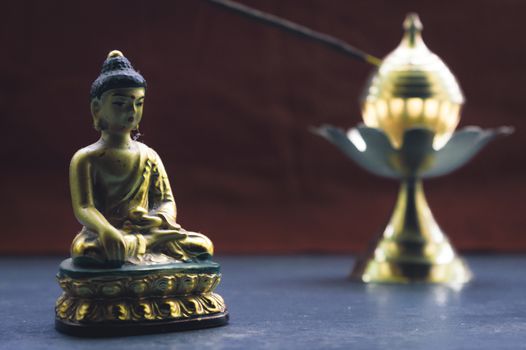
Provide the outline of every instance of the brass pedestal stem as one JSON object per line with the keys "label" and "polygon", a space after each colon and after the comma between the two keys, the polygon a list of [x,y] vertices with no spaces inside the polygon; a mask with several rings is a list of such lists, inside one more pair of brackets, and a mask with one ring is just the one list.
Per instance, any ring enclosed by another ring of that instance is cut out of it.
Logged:
{"label": "brass pedestal stem", "polygon": [[352,278],[367,282],[391,282],[395,283],[414,282],[447,283],[464,283],[470,280],[472,275],[468,267],[457,255],[446,236],[435,221],[424,195],[422,181],[416,178],[403,179],[394,211],[386,228],[364,256],[357,263],[351,274]]}

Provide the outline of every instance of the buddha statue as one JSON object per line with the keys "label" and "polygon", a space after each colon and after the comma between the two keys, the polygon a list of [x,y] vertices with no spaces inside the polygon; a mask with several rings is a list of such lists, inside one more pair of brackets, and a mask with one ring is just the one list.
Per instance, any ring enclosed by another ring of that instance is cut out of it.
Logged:
{"label": "buddha statue", "polygon": [[185,231],[176,221],[176,206],[167,174],[160,157],[154,150],[135,139],[132,135],[138,128],[142,118],[145,96],[146,82],[119,50],[110,52],[102,67],[102,71],[91,87],[91,110],[95,128],[102,134],[98,141],[80,150],[73,156],[70,167],[70,184],[73,208],[76,218],[84,227],[72,242],[71,255],[75,264],[79,266],[100,266],[117,267],[127,263],[143,263],[175,260],[186,261],[197,261],[209,259],[213,253],[213,243],[203,234]]}
{"label": "buddha statue", "polygon": [[133,67],[120,51],[111,51],[103,64],[101,73],[91,86],[91,110],[95,128],[102,134],[98,141],[76,152],[70,163],[70,186],[74,214],[83,227],[74,239],[71,248],[71,257],[62,261],[57,274],[58,283],[63,291],[55,306],[55,327],[58,331],[75,336],[113,336],[185,330],[226,325],[230,316],[224,301],[214,290],[221,281],[220,265],[212,260],[213,248],[212,242],[202,234],[184,230],[176,221],[176,206],[168,177],[160,157],[155,151],[137,140],[138,128],[142,118],[146,87],[146,81]]}

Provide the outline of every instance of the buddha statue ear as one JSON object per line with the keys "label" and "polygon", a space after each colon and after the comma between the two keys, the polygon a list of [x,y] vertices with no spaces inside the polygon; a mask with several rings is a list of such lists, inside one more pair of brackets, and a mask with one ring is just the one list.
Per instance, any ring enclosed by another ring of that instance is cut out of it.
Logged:
{"label": "buddha statue ear", "polygon": [[105,124],[100,115],[101,107],[101,102],[99,98],[93,98],[91,101],[90,107],[94,125],[94,128],[98,131],[104,130],[105,128]]}

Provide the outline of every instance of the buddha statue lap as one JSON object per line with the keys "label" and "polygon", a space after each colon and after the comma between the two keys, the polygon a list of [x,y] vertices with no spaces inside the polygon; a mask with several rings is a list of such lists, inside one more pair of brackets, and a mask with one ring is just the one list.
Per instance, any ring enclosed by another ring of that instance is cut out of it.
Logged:
{"label": "buddha statue lap", "polygon": [[166,171],[158,154],[131,135],[138,130],[142,115],[147,82],[133,67],[120,51],[111,51],[104,63],[100,74],[91,87],[91,109],[95,128],[102,133],[97,142],[80,150],[73,156],[70,167],[70,185],[74,214],[83,227],[74,239],[71,248],[71,258],[63,261],[58,275],[59,283],[64,290],[56,305],[56,324],[57,330],[76,335],[112,335],[123,330],[135,333],[162,327],[160,331],[207,327],[225,324],[229,317],[221,296],[211,292],[220,281],[219,265],[210,260],[213,254],[213,244],[205,235],[184,230],[176,221],[176,206]]}

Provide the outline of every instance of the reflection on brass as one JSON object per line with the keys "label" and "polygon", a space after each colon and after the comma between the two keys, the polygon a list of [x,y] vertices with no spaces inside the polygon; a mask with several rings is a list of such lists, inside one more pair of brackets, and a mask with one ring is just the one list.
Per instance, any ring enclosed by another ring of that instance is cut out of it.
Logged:
{"label": "reflection on brass", "polygon": [[70,163],[70,187],[74,214],[83,227],[73,240],[71,247],[71,258],[62,263],[58,278],[64,293],[56,303],[56,329],[74,335],[96,336],[124,332],[135,334],[143,332],[175,330],[223,325],[228,321],[228,313],[221,297],[212,292],[220,280],[219,265],[210,261],[213,254],[213,244],[204,234],[184,230],[177,222],[176,207],[169,179],[159,155],[151,148],[137,140],[146,96],[146,82],[119,50],[110,52],[103,64],[101,72],[90,88],[91,110],[94,126],[101,134],[100,139],[76,152]]}
{"label": "reflection on brass", "polygon": [[454,77],[442,61],[428,50],[420,37],[421,25],[416,15],[410,14],[404,24],[406,31],[400,46],[385,59],[373,76],[365,92],[363,116],[366,125],[361,125],[346,132],[331,126],[323,126],[315,131],[334,144],[365,169],[376,175],[401,180],[401,187],[393,214],[387,226],[365,254],[359,259],[352,272],[352,277],[363,282],[389,282],[396,283],[419,282],[458,284],[468,282],[473,277],[467,265],[459,257],[447,238],[434,219],[423,192],[422,179],[445,175],[464,165],[496,136],[510,134],[513,130],[507,127],[490,130],[483,130],[477,127],[468,127],[456,132],[463,96]]}
{"label": "reflection on brass", "polygon": [[460,112],[464,99],[458,83],[452,73],[439,57],[429,50],[421,37],[422,25],[416,14],[409,14],[404,23],[405,33],[399,46],[385,58],[370,80],[363,97],[363,119],[367,126],[380,128],[385,131],[395,147],[401,147],[404,130],[413,127],[424,127],[435,131],[434,147],[438,148],[442,147],[452,135],[460,120]]}

